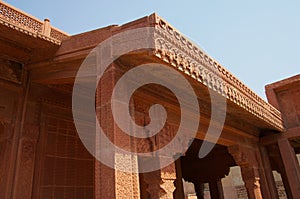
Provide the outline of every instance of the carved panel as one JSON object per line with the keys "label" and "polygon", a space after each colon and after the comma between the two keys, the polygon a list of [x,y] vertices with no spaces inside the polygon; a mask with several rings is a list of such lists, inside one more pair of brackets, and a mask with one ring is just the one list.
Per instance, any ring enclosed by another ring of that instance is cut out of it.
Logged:
{"label": "carved panel", "polygon": [[21,83],[22,81],[23,73],[23,69],[22,71],[23,66],[22,64],[14,61],[4,59],[0,59],[0,78],[6,80],[11,81],[17,83]]}
{"label": "carved panel", "polygon": [[18,166],[19,168],[17,173],[18,179],[17,177],[16,191],[17,195],[21,196],[25,198],[31,198],[32,183],[33,179],[33,175],[35,156],[35,142],[30,140],[22,140],[21,143],[19,164]]}
{"label": "carved panel", "polygon": [[22,136],[28,139],[35,140],[39,139],[38,138],[39,132],[39,125],[37,124],[25,124],[23,128],[23,132]]}
{"label": "carved panel", "polygon": [[[74,125],[71,119],[64,118],[61,116],[70,110],[55,108],[56,114],[53,115],[45,112],[45,115],[42,119],[42,123],[45,124],[42,128],[41,138],[39,144],[39,150],[38,162],[40,170],[35,172],[40,173],[38,179],[36,179],[39,183],[36,188],[38,191],[37,198],[59,198],[63,196],[67,198],[78,198],[82,199],[87,198],[93,198],[94,190],[94,159],[85,148],[78,136]],[[49,194],[50,192],[54,194]]]}
{"label": "carved panel", "polygon": [[8,139],[12,139],[13,133],[10,133],[14,130],[11,127],[11,125],[9,123],[3,122],[0,121],[0,141]]}

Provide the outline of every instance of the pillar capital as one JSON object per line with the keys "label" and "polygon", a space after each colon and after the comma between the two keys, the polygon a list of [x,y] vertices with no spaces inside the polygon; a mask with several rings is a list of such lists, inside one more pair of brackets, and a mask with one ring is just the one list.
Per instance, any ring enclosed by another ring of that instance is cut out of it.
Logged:
{"label": "pillar capital", "polygon": [[241,167],[249,167],[247,166],[253,167],[257,167],[258,163],[257,162],[256,152],[254,148],[249,148],[244,146],[238,145],[228,146],[228,151],[233,157],[237,165]]}

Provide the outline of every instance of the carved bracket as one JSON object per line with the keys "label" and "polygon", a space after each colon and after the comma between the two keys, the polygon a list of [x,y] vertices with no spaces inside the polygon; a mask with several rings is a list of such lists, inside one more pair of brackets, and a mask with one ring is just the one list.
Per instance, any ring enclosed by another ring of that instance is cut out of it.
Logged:
{"label": "carved bracket", "polygon": [[258,167],[258,163],[256,155],[255,149],[253,149],[241,146],[242,145],[236,145],[228,147],[228,151],[233,157],[237,165],[241,167]]}

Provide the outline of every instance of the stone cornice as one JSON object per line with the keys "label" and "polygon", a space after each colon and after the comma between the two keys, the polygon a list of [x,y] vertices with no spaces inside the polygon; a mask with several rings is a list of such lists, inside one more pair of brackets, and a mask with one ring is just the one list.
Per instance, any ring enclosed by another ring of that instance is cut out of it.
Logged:
{"label": "stone cornice", "polygon": [[280,131],[284,130],[280,112],[270,104],[266,102],[239,80],[235,77],[220,64],[208,55],[201,49],[190,41],[174,28],[161,18],[154,14],[155,20],[155,47],[156,45],[155,56],[170,64],[187,75],[217,92],[247,111],[274,127]]}

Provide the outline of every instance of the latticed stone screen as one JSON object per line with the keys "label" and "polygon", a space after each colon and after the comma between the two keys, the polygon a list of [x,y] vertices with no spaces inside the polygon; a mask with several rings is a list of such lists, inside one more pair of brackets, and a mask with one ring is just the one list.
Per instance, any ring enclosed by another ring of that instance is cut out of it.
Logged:
{"label": "latticed stone screen", "polygon": [[43,148],[41,164],[41,177],[39,194],[39,198],[48,199],[64,198],[81,199],[85,199],[93,198],[94,188],[94,168],[93,170],[94,162],[92,157],[83,146],[77,134],[73,122],[52,117],[47,117],[46,126],[44,134]]}

